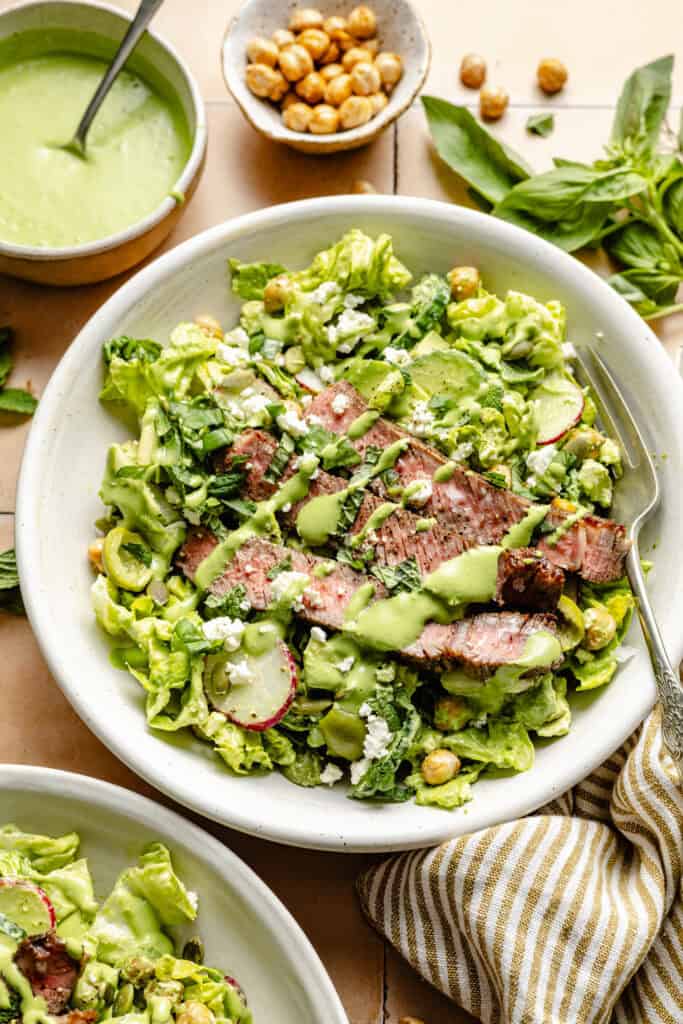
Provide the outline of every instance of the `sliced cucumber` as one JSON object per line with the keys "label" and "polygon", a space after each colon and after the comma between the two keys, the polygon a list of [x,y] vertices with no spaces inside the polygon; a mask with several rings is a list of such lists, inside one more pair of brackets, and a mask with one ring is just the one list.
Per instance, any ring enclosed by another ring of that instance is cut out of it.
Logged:
{"label": "sliced cucumber", "polygon": [[573,380],[561,373],[551,373],[532,391],[529,397],[532,403],[538,431],[537,444],[543,445],[555,442],[567,433],[581,418],[584,407],[584,396],[582,390]]}
{"label": "sliced cucumber", "polygon": [[285,715],[295,696],[297,681],[297,671],[296,664],[286,644],[278,641],[267,650],[257,654],[246,654],[242,649],[230,654],[210,655],[206,660],[204,684],[208,699],[212,706],[236,724],[253,731],[262,731],[276,725]]}
{"label": "sliced cucumber", "polygon": [[[0,880],[0,912],[3,922],[7,922],[23,933],[20,937],[42,934],[54,928],[56,920],[54,908],[45,891],[30,883],[18,880],[5,878]],[[4,926],[0,928],[6,935],[10,934]]]}
{"label": "sliced cucumber", "polygon": [[122,527],[114,527],[105,537],[103,549],[103,562],[107,574],[115,584],[129,591],[140,592],[146,587],[152,576],[152,569],[137,555],[137,550],[147,551],[147,545],[141,536]]}

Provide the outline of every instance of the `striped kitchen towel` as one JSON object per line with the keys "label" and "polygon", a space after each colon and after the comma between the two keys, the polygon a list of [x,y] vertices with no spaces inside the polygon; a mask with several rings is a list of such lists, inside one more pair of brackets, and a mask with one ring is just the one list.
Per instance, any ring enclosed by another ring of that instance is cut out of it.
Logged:
{"label": "striped kitchen towel", "polygon": [[458,838],[436,848],[399,855],[370,869],[358,882],[364,913],[423,977],[486,1024],[683,1024],[683,798],[673,763],[663,748],[657,708],[622,749],[574,789],[529,817]]}

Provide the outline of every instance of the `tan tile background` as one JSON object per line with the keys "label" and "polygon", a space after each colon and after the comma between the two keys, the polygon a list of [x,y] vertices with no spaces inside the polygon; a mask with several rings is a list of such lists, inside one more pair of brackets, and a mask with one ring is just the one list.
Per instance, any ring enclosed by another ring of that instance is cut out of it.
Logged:
{"label": "tan tile background", "polygon": [[[503,84],[511,94],[511,109],[496,130],[537,168],[547,166],[553,155],[594,158],[607,136],[619,85],[634,66],[668,52],[674,42],[680,50],[680,0],[561,0],[490,0],[485,4],[451,0],[417,0],[435,47],[428,89],[457,102],[476,103],[476,96],[459,85],[457,71],[462,54],[474,49],[488,57],[490,82]],[[366,150],[329,159],[307,157],[271,146],[253,133],[226,94],[219,67],[219,42],[238,0],[166,0],[155,26],[182,52],[199,81],[208,106],[210,142],[206,172],[191,207],[167,247],[233,215],[278,202],[348,191],[354,178],[368,178],[380,191],[427,196],[455,202],[467,201],[461,184],[431,153],[421,110],[416,106],[391,130]],[[464,1024],[472,1020],[423,983],[361,920],[353,892],[353,880],[368,858],[292,851],[209,825],[271,885],[306,929],[333,977],[353,1024],[396,1024],[403,1014],[414,1015],[429,1024]],[[4,698],[0,729],[0,761],[43,764],[92,774],[153,795],[153,791],[122,766],[77,719],[51,678],[26,621],[0,615],[0,681]],[[87,318],[123,281],[61,291],[0,278],[0,323],[11,322],[17,331],[15,384],[30,383],[39,395],[59,358]],[[28,423],[0,422],[0,551],[11,544],[16,481]],[[534,69],[542,56],[560,56],[570,68],[570,83],[560,97],[547,101],[534,87]],[[546,140],[529,136],[523,127],[528,113],[548,105],[557,112],[555,133]],[[664,344],[673,355],[683,342],[683,317],[673,317],[657,328]],[[683,68],[677,70],[675,82],[675,102],[683,101]],[[137,0],[117,0],[121,6],[133,11]],[[0,0],[0,11],[12,1]]]}

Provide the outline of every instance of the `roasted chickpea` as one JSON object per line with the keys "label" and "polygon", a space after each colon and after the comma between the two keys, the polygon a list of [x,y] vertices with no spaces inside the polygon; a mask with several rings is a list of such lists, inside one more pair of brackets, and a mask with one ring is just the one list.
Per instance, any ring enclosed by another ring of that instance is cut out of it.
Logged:
{"label": "roasted chickpea", "polygon": [[376,57],[379,51],[379,40],[376,38],[372,38],[370,39],[364,40],[362,46],[370,53],[372,57]]}
{"label": "roasted chickpea", "polygon": [[381,112],[388,104],[388,96],[383,92],[378,92],[369,97],[369,99],[371,104],[373,117],[374,116]]}
{"label": "roasted chickpea", "polygon": [[88,548],[88,557],[91,564],[96,571],[100,573],[104,573],[104,569],[102,555],[104,544],[104,539],[100,537],[91,542]]}
{"label": "roasted chickpea", "polygon": [[259,97],[268,99],[273,98],[272,94],[277,91],[282,75],[275,69],[267,65],[255,63],[247,66],[245,74],[246,83],[251,92]]}
{"label": "roasted chickpea", "polygon": [[365,5],[361,5],[353,9],[348,17],[348,30],[350,34],[362,39],[366,39],[375,35],[377,28],[377,20],[374,11]]}
{"label": "roasted chickpea", "polygon": [[346,30],[344,29],[337,29],[330,33],[330,38],[337,43],[341,52],[345,52],[359,45],[359,41]]}
{"label": "roasted chickpea", "polygon": [[352,89],[355,94],[362,96],[368,96],[379,92],[381,85],[380,71],[373,64],[365,62],[360,62],[353,67],[350,73]]}
{"label": "roasted chickpea", "polygon": [[314,105],[321,101],[325,95],[326,87],[327,84],[321,75],[317,72],[313,71],[304,78],[297,82],[295,88],[296,93],[309,104]]}
{"label": "roasted chickpea", "polygon": [[[264,306],[267,313],[277,312],[283,308],[288,298],[291,291],[291,283],[287,275],[281,274],[269,280],[265,286],[263,297]],[[288,114],[294,107],[290,106],[287,112]],[[305,107],[305,104],[297,104],[296,106]],[[310,108],[306,108],[310,115],[311,111]]]}
{"label": "roasted chickpea", "polygon": [[371,62],[372,58],[368,51],[363,48],[358,47],[354,47],[345,53],[342,59],[342,66],[346,72],[350,72],[354,65],[361,62]]}
{"label": "roasted chickpea", "polygon": [[372,116],[372,107],[369,99],[364,96],[353,95],[346,99],[339,109],[339,121],[343,129],[351,129],[362,125],[368,122]]}
{"label": "roasted chickpea", "polygon": [[194,322],[198,326],[208,335],[221,339],[223,338],[223,330],[218,320],[209,314],[201,314],[196,316]]}
{"label": "roasted chickpea", "polygon": [[323,24],[323,30],[329,35],[338,30],[348,31],[347,19],[342,16],[335,15],[326,18]]}
{"label": "roasted chickpea", "polygon": [[283,49],[279,55],[279,63],[282,73],[287,80],[291,82],[297,81],[303,78],[314,70],[313,61],[310,54],[307,49],[295,43]]}
{"label": "roasted chickpea", "polygon": [[423,778],[428,785],[440,785],[453,779],[460,769],[461,763],[457,755],[446,749],[436,749],[426,756],[421,765],[421,773]]}
{"label": "roasted chickpea", "polygon": [[332,79],[327,85],[325,92],[325,102],[335,107],[339,107],[347,99],[352,95],[352,89],[351,76],[347,74],[342,74]]}
{"label": "roasted chickpea", "polygon": [[453,299],[458,302],[476,296],[481,282],[480,274],[476,267],[466,266],[457,266],[450,270],[447,276],[451,289],[451,294]]}
{"label": "roasted chickpea", "polygon": [[176,1024],[215,1024],[215,1017],[212,1011],[202,1003],[195,1001],[189,1001],[183,1004],[183,1009],[176,1019]]}
{"label": "roasted chickpea", "polygon": [[463,57],[460,67],[460,79],[463,85],[469,88],[478,89],[482,86],[486,78],[487,69],[485,59],[478,54],[470,53]]}
{"label": "roasted chickpea", "polygon": [[298,132],[307,132],[312,113],[312,109],[307,103],[299,102],[292,102],[283,112],[283,122],[288,129]]}
{"label": "roasted chickpea", "polygon": [[537,78],[540,88],[547,94],[554,94],[562,90],[568,78],[568,71],[566,67],[559,59],[553,58],[545,58],[539,64],[537,70]]}
{"label": "roasted chickpea", "polygon": [[264,64],[273,67],[277,66],[278,58],[278,48],[275,43],[262,37],[256,37],[248,43],[246,49],[247,57],[250,63]]}
{"label": "roasted chickpea", "polygon": [[290,106],[296,103],[300,103],[300,100],[296,93],[292,90],[288,90],[288,91],[284,96],[281,102],[281,109],[283,113]]}
{"label": "roasted chickpea", "polygon": [[398,54],[387,52],[382,52],[376,56],[374,63],[379,72],[382,84],[387,90],[391,91],[402,77],[403,71],[403,63],[401,58]]}
{"label": "roasted chickpea", "polygon": [[295,42],[295,37],[293,33],[286,29],[278,29],[272,33],[272,39],[276,46],[280,49],[292,44]]}
{"label": "roasted chickpea", "polygon": [[307,49],[314,61],[319,60],[326,52],[330,45],[330,37],[321,29],[307,29],[298,36],[296,40],[297,43]]}
{"label": "roasted chickpea", "polygon": [[351,188],[351,192],[354,194],[376,194],[377,190],[369,181],[358,179],[353,181]]}
{"label": "roasted chickpea", "polygon": [[313,108],[311,119],[309,123],[309,130],[314,134],[329,134],[334,133],[338,130],[340,121],[339,112],[336,108],[328,104],[320,104]]}
{"label": "roasted chickpea", "polygon": [[613,640],[617,629],[616,622],[614,618],[605,607],[601,606],[591,607],[584,612],[584,623],[585,629],[584,646],[590,650],[599,650],[603,648]]}
{"label": "roasted chickpea", "polygon": [[340,59],[341,51],[338,43],[333,40],[330,43],[326,51],[319,60],[319,64],[324,65],[335,63]]}
{"label": "roasted chickpea", "polygon": [[322,13],[318,9],[310,8],[301,8],[293,11],[288,26],[291,32],[298,33],[311,28],[322,28],[324,20]]}
{"label": "roasted chickpea", "polygon": [[508,93],[500,87],[492,88],[483,87],[480,93],[480,113],[483,119],[491,121],[500,119],[503,115],[507,107],[509,100]]}
{"label": "roasted chickpea", "polygon": [[290,85],[280,70],[275,69],[276,76],[271,93],[269,98],[278,104],[287,94]]}
{"label": "roasted chickpea", "polygon": [[338,63],[332,63],[322,67],[320,73],[325,81],[329,83],[331,81],[335,78],[340,76],[344,73],[342,65]]}

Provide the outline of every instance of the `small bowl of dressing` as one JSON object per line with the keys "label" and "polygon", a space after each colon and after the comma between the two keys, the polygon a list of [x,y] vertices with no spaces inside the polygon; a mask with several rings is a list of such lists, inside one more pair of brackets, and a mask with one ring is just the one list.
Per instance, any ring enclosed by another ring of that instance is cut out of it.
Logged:
{"label": "small bowl of dressing", "polygon": [[199,181],[205,159],[207,138],[205,109],[198,88],[186,65],[170,46],[152,32],[145,33],[112,88],[90,129],[85,160],[64,149],[130,22],[129,15],[107,5],[60,0],[39,0],[7,9],[0,16],[0,123],[6,143],[0,165],[0,272],[51,285],[79,285],[107,279],[139,263],[161,244],[180,218]]}

